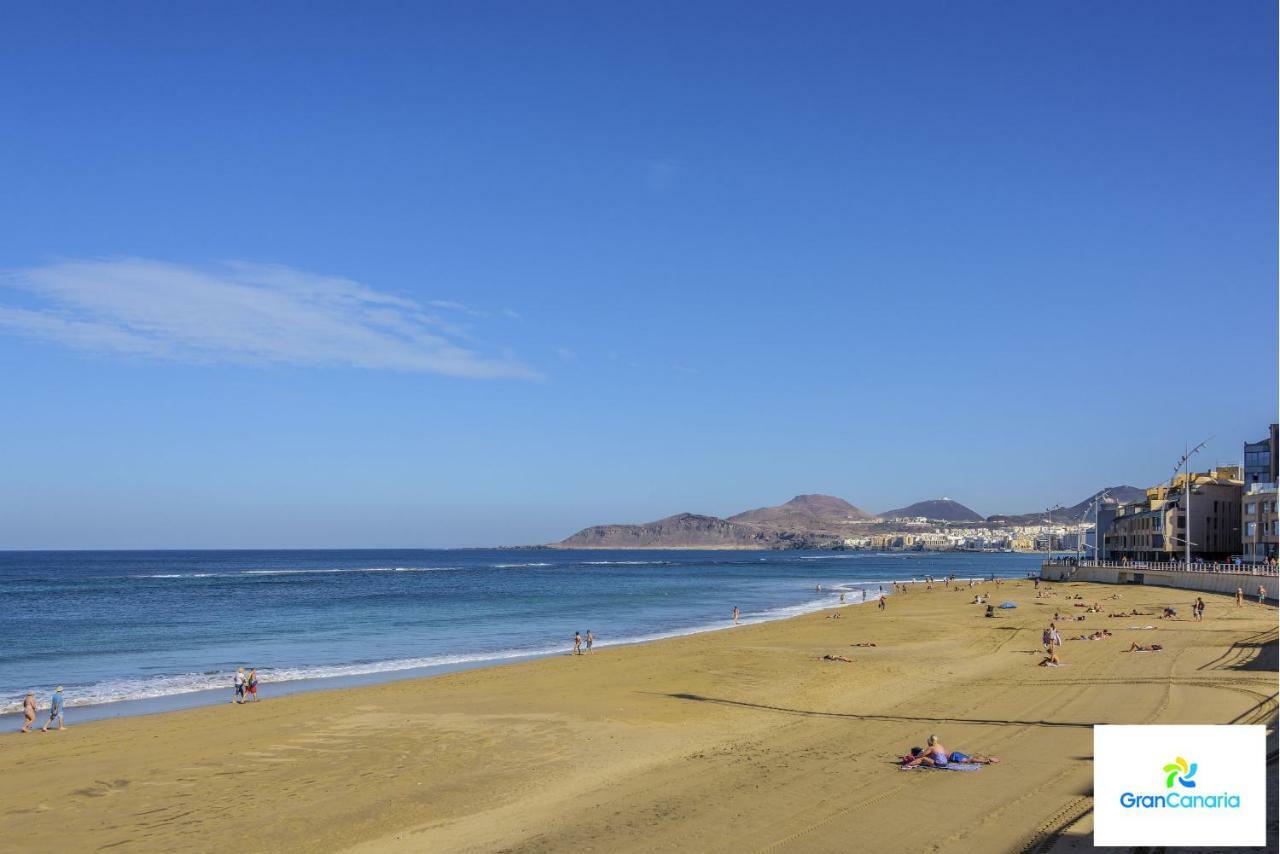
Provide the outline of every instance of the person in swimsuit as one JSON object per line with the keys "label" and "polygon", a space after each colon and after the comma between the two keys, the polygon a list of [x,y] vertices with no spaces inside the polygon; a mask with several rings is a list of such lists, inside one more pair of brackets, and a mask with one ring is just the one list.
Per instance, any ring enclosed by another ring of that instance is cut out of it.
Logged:
{"label": "person in swimsuit", "polygon": [[37,711],[33,693],[27,693],[24,699],[23,706],[24,723],[21,729],[21,733],[28,733],[30,727],[35,720]]}
{"label": "person in swimsuit", "polygon": [[1238,587],[1235,596],[1236,603],[1236,607],[1238,608],[1242,607],[1244,599],[1244,595],[1242,587]]}
{"label": "person in swimsuit", "polygon": [[937,735],[930,735],[928,739],[928,746],[911,760],[904,763],[904,767],[915,767],[921,765],[944,768],[951,764],[995,764],[999,762],[998,758],[990,756],[969,755],[959,752],[949,752],[941,743]]}
{"label": "person in swimsuit", "polygon": [[1126,652],[1141,651],[1160,651],[1164,648],[1159,644],[1153,644],[1146,646],[1134,642]]}
{"label": "person in swimsuit", "polygon": [[882,594],[879,598],[878,609],[882,611],[886,609],[886,597]]}
{"label": "person in swimsuit", "polygon": [[1259,585],[1258,590],[1258,604],[1265,604],[1266,596],[1266,589],[1264,585]]}
{"label": "person in swimsuit", "polygon": [[590,653],[592,649],[594,641],[594,636],[592,631],[588,629],[586,636],[586,652]]}
{"label": "person in swimsuit", "polygon": [[582,640],[581,634],[575,631],[573,643],[573,654],[577,655],[581,654]]}
{"label": "person in swimsuit", "polygon": [[246,691],[251,701],[255,702],[258,700],[257,693],[258,678],[256,674],[256,668],[251,668],[246,679]]}

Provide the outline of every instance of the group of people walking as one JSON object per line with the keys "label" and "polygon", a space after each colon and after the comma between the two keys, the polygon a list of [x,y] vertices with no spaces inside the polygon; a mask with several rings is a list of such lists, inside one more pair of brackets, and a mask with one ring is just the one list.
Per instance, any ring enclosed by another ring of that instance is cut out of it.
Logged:
{"label": "group of people walking", "polygon": [[246,675],[245,669],[242,667],[237,669],[233,682],[235,694],[232,702],[239,704],[250,702],[256,702],[258,699],[257,695],[258,679],[256,668],[251,668]]}
{"label": "group of people walking", "polygon": [[[58,686],[51,697],[49,718],[41,729],[41,732],[47,732],[56,721],[58,731],[64,729],[65,725],[64,712],[65,704],[62,686]],[[25,733],[29,732],[37,717],[37,707],[34,694],[29,692],[25,695],[23,705],[23,712],[24,722],[20,732]]]}
{"label": "group of people walking", "polygon": [[585,637],[585,650],[584,647],[584,638],[580,632],[575,632],[573,644],[573,654],[578,655],[591,652],[594,644],[594,636],[592,630],[587,630]]}

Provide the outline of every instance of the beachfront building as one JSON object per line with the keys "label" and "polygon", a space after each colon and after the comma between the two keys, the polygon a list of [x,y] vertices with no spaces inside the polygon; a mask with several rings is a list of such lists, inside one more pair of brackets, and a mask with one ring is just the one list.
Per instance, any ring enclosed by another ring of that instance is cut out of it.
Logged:
{"label": "beachfront building", "polygon": [[1243,487],[1237,467],[1190,474],[1190,514],[1183,505],[1187,474],[1178,474],[1171,483],[1149,488],[1144,500],[1118,505],[1116,514],[1104,536],[1104,545],[1108,559],[1155,562],[1184,560],[1186,540],[1190,539],[1192,560],[1227,560],[1241,553],[1241,500]]}
{"label": "beachfront building", "polygon": [[1280,533],[1277,529],[1277,484],[1254,483],[1248,487],[1242,498],[1241,528],[1242,532],[1242,553],[1245,562],[1256,563],[1271,561],[1277,558]]}
{"label": "beachfront building", "polygon": [[1277,447],[1278,429],[1280,425],[1270,424],[1268,437],[1258,442],[1245,443],[1243,455],[1245,488],[1248,488],[1254,484],[1275,484],[1280,481],[1278,469],[1280,458]]}

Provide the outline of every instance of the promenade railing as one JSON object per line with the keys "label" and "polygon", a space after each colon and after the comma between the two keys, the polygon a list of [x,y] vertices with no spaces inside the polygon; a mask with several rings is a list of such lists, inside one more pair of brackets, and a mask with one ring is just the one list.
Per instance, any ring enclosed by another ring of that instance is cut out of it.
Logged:
{"label": "promenade railing", "polygon": [[1269,576],[1277,576],[1280,572],[1278,566],[1261,563],[1194,562],[1190,564],[1183,562],[1169,562],[1077,559],[1071,558],[1051,558],[1044,561],[1045,566],[1070,568],[1081,567],[1096,567],[1132,570],[1153,570],[1179,572],[1225,574],[1243,574]]}

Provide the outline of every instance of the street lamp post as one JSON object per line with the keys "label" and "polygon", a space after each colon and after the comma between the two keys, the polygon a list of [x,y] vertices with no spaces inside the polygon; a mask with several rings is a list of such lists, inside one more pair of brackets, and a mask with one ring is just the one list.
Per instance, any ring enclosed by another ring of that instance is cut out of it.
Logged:
{"label": "street lamp post", "polygon": [[1210,441],[1206,439],[1193,448],[1186,451],[1175,467],[1174,473],[1175,479],[1179,468],[1183,468],[1184,480],[1184,490],[1183,513],[1186,522],[1183,537],[1186,569],[1190,570],[1191,560],[1191,508],[1190,467],[1189,462],[1191,457],[1197,453]]}
{"label": "street lamp post", "polygon": [[[1101,536],[1099,526],[1099,521],[1100,503],[1110,495],[1110,491],[1105,489],[1096,495],[1092,503],[1095,517],[1094,534],[1095,532],[1094,555],[1095,561],[1101,561],[1102,547]],[[1086,509],[1085,514],[1087,516],[1088,509]]]}

